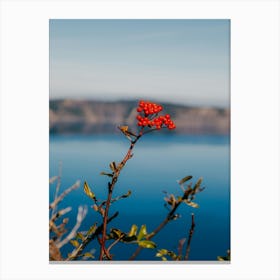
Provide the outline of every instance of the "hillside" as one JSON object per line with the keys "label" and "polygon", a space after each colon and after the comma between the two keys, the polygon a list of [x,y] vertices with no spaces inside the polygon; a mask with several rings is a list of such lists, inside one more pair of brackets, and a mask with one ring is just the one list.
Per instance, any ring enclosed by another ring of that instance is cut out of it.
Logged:
{"label": "hillside", "polygon": [[[136,129],[136,119],[135,121],[137,101],[120,101],[114,102],[75,100],[70,100],[51,100],[49,108],[49,125],[50,133],[55,134],[82,134],[105,133],[115,133],[118,125],[127,125],[132,129]],[[182,134],[210,134],[225,135],[229,134],[230,124],[230,113],[229,109],[193,107],[169,104],[162,103],[165,112],[170,114],[175,122],[177,127],[175,132]]]}

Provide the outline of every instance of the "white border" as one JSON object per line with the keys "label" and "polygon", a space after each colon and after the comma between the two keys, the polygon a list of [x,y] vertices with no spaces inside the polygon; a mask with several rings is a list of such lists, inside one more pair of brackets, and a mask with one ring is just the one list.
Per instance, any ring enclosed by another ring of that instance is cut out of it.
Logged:
{"label": "white border", "polygon": [[[1,279],[123,279],[255,279],[279,279],[279,157],[279,2],[267,0],[261,1],[128,1],[16,1],[9,0],[1,2],[1,247]],[[134,264],[130,265],[48,265],[48,214],[46,210],[48,205],[48,24],[49,18],[222,18],[231,19],[232,70],[231,99],[232,118],[231,137],[232,260],[230,265],[199,264],[175,265]]]}

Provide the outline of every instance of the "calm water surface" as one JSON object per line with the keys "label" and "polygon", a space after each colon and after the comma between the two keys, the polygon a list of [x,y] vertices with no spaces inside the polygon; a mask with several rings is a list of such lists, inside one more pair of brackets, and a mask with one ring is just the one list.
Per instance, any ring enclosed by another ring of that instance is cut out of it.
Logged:
{"label": "calm water surface", "polygon": [[[114,191],[115,196],[125,194],[129,189],[133,192],[130,197],[114,203],[110,209],[110,213],[119,210],[119,216],[109,224],[109,228],[117,227],[127,232],[133,224],[141,225],[146,224],[149,233],[166,217],[167,211],[164,207],[164,191],[177,195],[181,195],[181,190],[176,181],[187,175],[192,175],[195,180],[203,176],[203,185],[207,188],[197,195],[195,201],[201,206],[197,210],[184,204],[180,206],[178,212],[182,217],[170,223],[153,239],[157,244],[159,249],[164,248],[177,252],[178,241],[188,236],[191,219],[191,213],[195,213],[196,226],[191,245],[190,260],[216,260],[218,255],[224,255],[230,247],[230,154],[229,137],[223,136],[197,136],[157,135],[156,133],[144,136],[136,145],[133,158],[127,163],[120,176]],[[113,161],[119,162],[125,154],[129,146],[128,140],[118,135],[100,136],[50,136],[50,176],[58,175],[59,162],[62,162],[62,191],[79,179],[82,183],[86,180],[99,199],[104,199],[107,191],[107,177],[99,175],[101,171],[109,171],[109,163]],[[84,188],[80,187],[65,198],[60,207],[72,206],[73,210],[69,213],[70,225],[75,224],[78,205],[91,205],[90,200],[83,192]],[[135,245],[126,245],[118,244],[111,251],[121,260],[126,260],[135,249]],[[81,230],[85,230],[96,221],[101,222],[100,216],[90,208]],[[139,256],[138,260],[155,260],[155,250],[144,249]],[[50,200],[52,200],[55,192],[55,183],[50,188]],[[63,254],[72,249],[71,245],[63,247]],[[94,242],[89,249],[97,248],[97,256],[100,250]]]}

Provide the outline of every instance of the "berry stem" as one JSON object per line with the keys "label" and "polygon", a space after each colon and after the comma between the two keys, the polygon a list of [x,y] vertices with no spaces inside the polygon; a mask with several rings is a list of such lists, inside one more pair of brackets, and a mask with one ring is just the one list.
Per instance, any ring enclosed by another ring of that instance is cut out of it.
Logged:
{"label": "berry stem", "polygon": [[143,129],[142,127],[139,133],[136,137],[135,139],[130,141],[130,146],[126,154],[120,164],[118,165],[116,170],[114,171],[113,176],[111,180],[112,181],[108,183],[108,194],[106,202],[104,215],[103,220],[103,227],[102,236],[100,242],[101,246],[100,247],[100,253],[99,260],[103,260],[105,254],[108,260],[112,259],[110,255],[106,249],[106,237],[107,223],[110,205],[111,203],[112,195],[114,187],[117,182],[122,169],[125,165],[127,161],[131,158],[132,151],[134,147],[137,142],[143,135]]}

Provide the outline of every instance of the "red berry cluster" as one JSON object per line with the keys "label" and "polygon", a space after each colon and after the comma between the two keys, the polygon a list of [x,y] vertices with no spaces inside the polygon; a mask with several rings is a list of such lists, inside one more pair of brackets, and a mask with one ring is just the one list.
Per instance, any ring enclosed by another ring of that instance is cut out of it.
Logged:
{"label": "red berry cluster", "polygon": [[140,101],[138,106],[137,111],[140,114],[136,117],[138,121],[138,126],[142,127],[146,127],[146,126],[150,127],[154,127],[159,130],[163,127],[167,127],[169,129],[175,129],[176,127],[174,123],[170,118],[170,117],[169,113],[163,116],[157,116],[157,114],[163,110],[163,106],[147,101]]}

